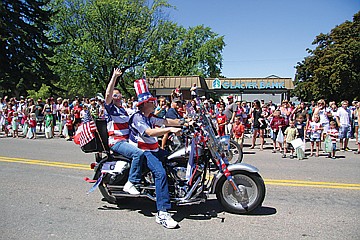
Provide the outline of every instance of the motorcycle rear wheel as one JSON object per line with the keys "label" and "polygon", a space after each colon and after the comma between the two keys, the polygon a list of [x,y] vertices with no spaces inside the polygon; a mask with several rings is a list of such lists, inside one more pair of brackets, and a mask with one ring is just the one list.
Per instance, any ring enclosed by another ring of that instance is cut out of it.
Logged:
{"label": "motorcycle rear wheel", "polygon": [[231,172],[231,173],[236,184],[238,186],[244,187],[247,191],[248,199],[246,202],[240,203],[239,199],[236,195],[234,190],[232,186],[225,176],[220,179],[218,183],[216,192],[216,196],[218,200],[222,205],[226,211],[237,214],[245,214],[249,213],[259,207],[260,207],[265,197],[265,185],[260,175],[256,173],[252,173],[244,171],[239,170]]}
{"label": "motorcycle rear wheel", "polygon": [[230,142],[230,150],[232,157],[229,161],[230,164],[241,163],[243,159],[243,153],[242,149],[238,143],[234,140],[231,139]]}
{"label": "motorcycle rear wheel", "polygon": [[116,204],[117,202],[117,198],[112,195],[111,194],[108,190],[105,183],[102,181],[99,185],[98,187],[100,191],[100,192],[106,201],[112,204]]}
{"label": "motorcycle rear wheel", "polygon": [[112,177],[108,174],[105,176],[104,177],[98,187],[100,192],[106,201],[112,204],[116,204],[117,203],[119,199],[112,195],[107,186],[107,184],[124,185],[126,182],[128,178],[128,173],[124,174],[126,175],[118,175],[118,179],[114,180],[111,181],[110,177]]}

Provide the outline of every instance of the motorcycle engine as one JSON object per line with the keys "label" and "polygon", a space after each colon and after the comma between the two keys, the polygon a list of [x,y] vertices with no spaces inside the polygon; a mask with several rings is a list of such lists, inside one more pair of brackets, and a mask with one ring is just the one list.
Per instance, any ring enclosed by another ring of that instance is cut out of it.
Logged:
{"label": "motorcycle engine", "polygon": [[174,186],[175,186],[175,194],[177,198],[181,198],[185,197],[188,191],[188,187],[186,183],[187,183],[186,174],[187,168],[185,167],[173,167],[173,174],[176,179]]}
{"label": "motorcycle engine", "polygon": [[186,173],[187,169],[184,167],[175,167],[173,168],[177,178],[182,181],[186,181],[187,180],[186,177]]}

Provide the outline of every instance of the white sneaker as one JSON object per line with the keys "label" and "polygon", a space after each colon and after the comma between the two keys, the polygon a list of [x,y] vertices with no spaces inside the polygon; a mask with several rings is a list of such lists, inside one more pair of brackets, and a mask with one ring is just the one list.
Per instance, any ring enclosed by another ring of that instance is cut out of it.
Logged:
{"label": "white sneaker", "polygon": [[129,181],[126,181],[128,182],[124,185],[123,190],[128,193],[132,195],[139,195],[140,193],[133,184]]}
{"label": "white sneaker", "polygon": [[157,223],[162,225],[166,228],[172,229],[177,227],[178,226],[178,222],[175,221],[168,212],[160,211],[159,211],[156,216],[156,221]]}

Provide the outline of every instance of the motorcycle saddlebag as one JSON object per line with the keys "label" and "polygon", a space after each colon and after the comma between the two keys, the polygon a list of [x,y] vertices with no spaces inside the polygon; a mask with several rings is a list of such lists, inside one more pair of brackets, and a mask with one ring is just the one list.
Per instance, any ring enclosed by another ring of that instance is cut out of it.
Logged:
{"label": "motorcycle saddlebag", "polygon": [[96,119],[95,122],[97,129],[95,133],[95,138],[93,139],[88,143],[82,147],[81,148],[83,152],[87,153],[100,152],[109,151],[108,140],[107,124],[106,120],[102,119]]}

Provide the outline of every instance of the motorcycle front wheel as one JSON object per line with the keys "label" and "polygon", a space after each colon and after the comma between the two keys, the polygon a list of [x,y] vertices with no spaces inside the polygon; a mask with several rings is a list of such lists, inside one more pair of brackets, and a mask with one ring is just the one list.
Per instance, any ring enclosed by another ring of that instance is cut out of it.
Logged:
{"label": "motorcycle front wheel", "polygon": [[217,185],[216,192],[216,196],[218,200],[222,205],[226,211],[233,213],[240,214],[244,214],[249,213],[259,207],[260,207],[265,197],[265,185],[263,180],[258,173],[252,173],[240,170],[231,172],[233,179],[235,183],[241,191],[241,194],[235,192],[234,188],[232,186],[225,176],[221,177]]}
{"label": "motorcycle front wheel", "polygon": [[242,149],[238,143],[235,140],[231,139],[229,145],[230,143],[230,152],[231,158],[229,158],[229,162],[230,164],[241,163],[243,158],[243,153]]}

